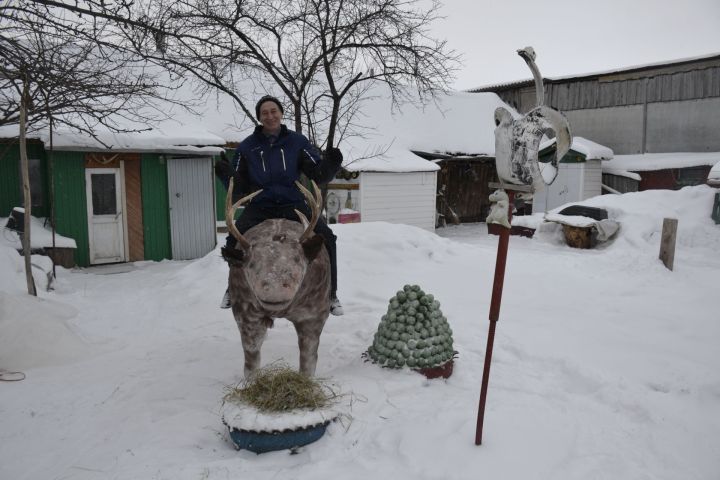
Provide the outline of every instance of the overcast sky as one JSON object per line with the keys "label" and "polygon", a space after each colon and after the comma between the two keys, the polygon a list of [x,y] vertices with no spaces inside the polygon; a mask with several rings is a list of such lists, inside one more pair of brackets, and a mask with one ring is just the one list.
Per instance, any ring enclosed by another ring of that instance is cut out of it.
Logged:
{"label": "overcast sky", "polygon": [[536,49],[538,67],[544,76],[549,77],[588,73],[621,67],[633,66],[716,53],[720,53],[720,0],[551,0],[543,2],[535,0],[440,0],[444,3],[441,12],[446,18],[437,22],[432,29],[437,37],[447,39],[450,47],[463,54],[464,64],[452,86],[457,89],[465,89],[492,84],[531,78],[530,71],[515,51],[529,45]]}

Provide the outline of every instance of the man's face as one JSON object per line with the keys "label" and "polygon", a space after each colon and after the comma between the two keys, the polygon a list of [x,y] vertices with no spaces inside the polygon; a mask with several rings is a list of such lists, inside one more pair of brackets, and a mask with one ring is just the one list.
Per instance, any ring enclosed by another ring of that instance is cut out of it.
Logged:
{"label": "man's face", "polygon": [[266,101],[260,105],[260,117],[259,119],[265,131],[273,133],[277,132],[280,128],[282,118],[282,114],[276,103],[272,101]]}

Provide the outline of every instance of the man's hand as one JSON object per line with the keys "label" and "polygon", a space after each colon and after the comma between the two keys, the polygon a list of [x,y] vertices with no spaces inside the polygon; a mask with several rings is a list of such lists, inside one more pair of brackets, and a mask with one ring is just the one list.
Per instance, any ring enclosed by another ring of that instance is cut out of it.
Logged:
{"label": "man's hand", "polygon": [[224,179],[228,179],[234,175],[235,171],[227,158],[224,151],[220,153],[220,160],[215,163],[214,169],[215,173],[219,178]]}

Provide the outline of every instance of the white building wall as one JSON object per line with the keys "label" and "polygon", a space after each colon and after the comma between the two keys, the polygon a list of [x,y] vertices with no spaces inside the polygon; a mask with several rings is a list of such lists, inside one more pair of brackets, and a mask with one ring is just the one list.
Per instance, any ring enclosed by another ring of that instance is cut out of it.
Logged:
{"label": "white building wall", "polygon": [[602,195],[602,174],[601,161],[596,159],[586,161],[583,174],[583,190],[581,196],[581,201],[596,196]]}
{"label": "white building wall", "polygon": [[591,160],[581,163],[560,163],[557,177],[554,182],[543,190],[533,194],[533,213],[549,211],[567,203],[581,201],[601,194],[602,174],[600,160]]}
{"label": "white building wall", "polygon": [[386,172],[362,172],[360,176],[360,204],[361,221],[365,222],[374,221],[381,221],[413,225],[431,231],[435,230],[436,192],[437,172],[410,172],[406,173]]}

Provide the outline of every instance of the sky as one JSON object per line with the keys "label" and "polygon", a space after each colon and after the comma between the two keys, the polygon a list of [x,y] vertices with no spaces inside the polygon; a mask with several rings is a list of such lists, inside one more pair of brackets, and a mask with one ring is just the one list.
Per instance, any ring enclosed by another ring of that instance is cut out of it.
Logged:
{"label": "sky", "polygon": [[536,62],[542,75],[550,77],[572,75],[698,56],[720,53],[720,3],[716,0],[603,0],[555,0],[544,2],[529,0],[445,0],[440,12],[445,18],[432,27],[433,35],[448,40],[448,46],[464,56],[464,64],[452,86],[458,90],[532,78],[525,62],[514,52],[526,46],[532,46],[538,55]]}
{"label": "sky", "polygon": [[[46,277],[36,268],[39,298],[27,296],[22,259],[6,242],[10,232],[0,233],[0,369],[24,373],[25,380],[0,383],[0,478],[16,480],[123,480],[334,479],[463,480],[476,478],[558,480],[596,479],[709,480],[720,472],[720,367],[717,286],[720,282],[720,227],[709,218],[715,189],[701,185],[677,191],[652,191],[595,197],[584,204],[605,208],[621,228],[612,240],[588,251],[567,247],[557,224],[547,224],[531,239],[511,236],[486,407],[482,446],[474,444],[497,241],[481,224],[453,226],[432,232],[405,225],[376,222],[331,225],[338,238],[339,293],[346,315],[329,318],[321,338],[317,375],[337,385],[342,395],[334,406],[344,417],[329,426],[323,438],[292,455],[287,450],[262,454],[234,450],[223,420],[222,396],[242,379],[242,347],[231,311],[217,308],[226,284],[227,267],[216,248],[203,257],[187,261],[138,262],[115,268],[59,270],[53,291],[45,291]],[[430,380],[413,371],[382,368],[362,360],[391,299],[406,284],[416,284],[435,297],[452,330],[457,356],[451,378]],[[290,322],[277,319],[262,348],[263,365],[282,360],[297,368],[297,338]],[[673,272],[657,259],[664,216],[680,218]]]}

